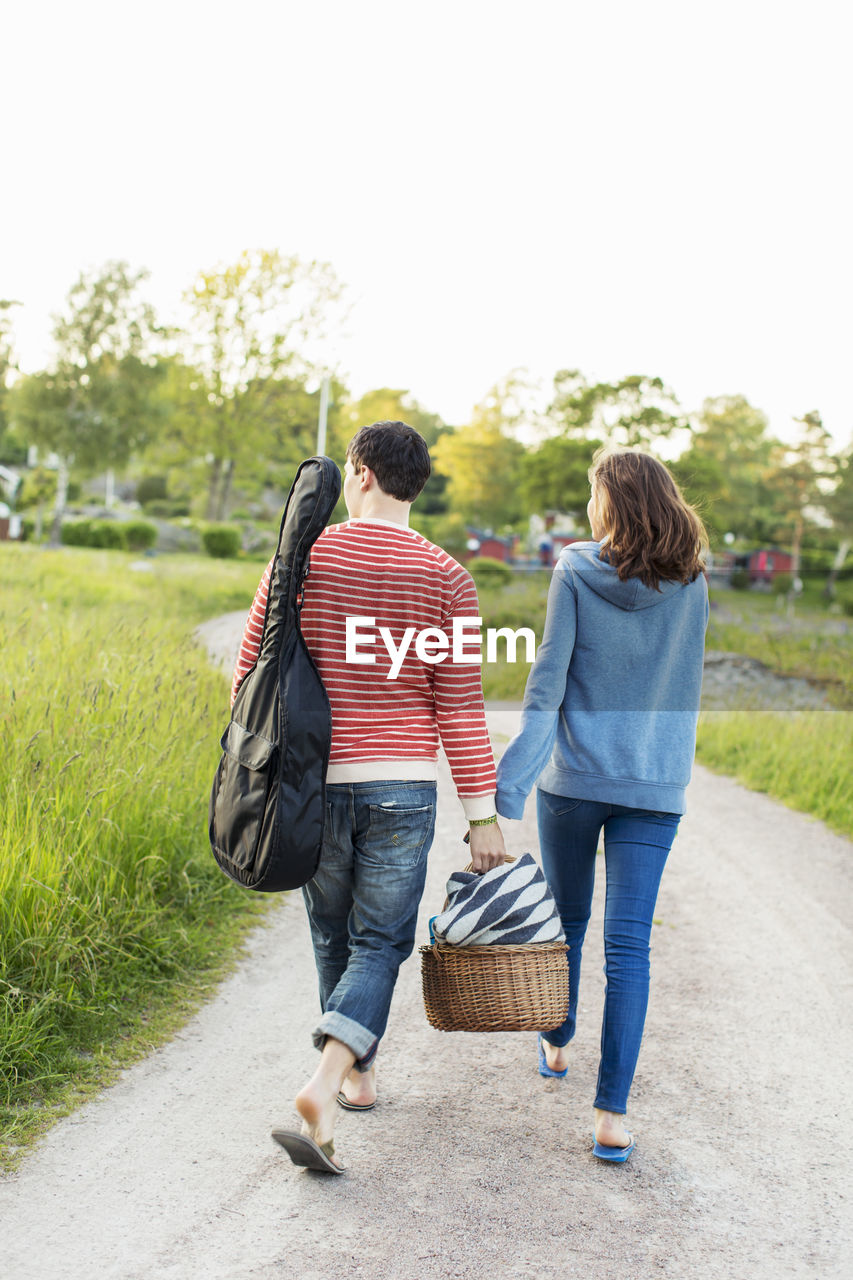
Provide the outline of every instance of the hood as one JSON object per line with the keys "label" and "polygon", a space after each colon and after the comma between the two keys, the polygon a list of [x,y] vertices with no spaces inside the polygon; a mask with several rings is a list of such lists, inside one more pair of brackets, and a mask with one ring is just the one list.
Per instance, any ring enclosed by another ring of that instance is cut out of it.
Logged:
{"label": "hood", "polygon": [[599,596],[624,611],[635,611],[654,607],[666,601],[683,588],[680,582],[665,580],[660,582],[660,591],[647,587],[637,578],[631,578],[625,581],[620,580],[614,567],[600,558],[601,543],[594,541],[573,543],[564,548],[559,557],[556,568],[568,571]]}

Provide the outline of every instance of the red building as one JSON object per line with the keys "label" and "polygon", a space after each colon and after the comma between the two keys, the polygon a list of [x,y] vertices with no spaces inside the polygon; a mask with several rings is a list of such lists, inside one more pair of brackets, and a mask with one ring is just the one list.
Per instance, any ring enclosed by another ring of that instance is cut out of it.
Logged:
{"label": "red building", "polygon": [[788,574],[792,573],[793,563],[792,557],[789,553],[776,548],[763,548],[751,552],[748,557],[746,566],[751,582],[772,583],[777,574]]}
{"label": "red building", "polygon": [[469,527],[467,531],[469,538],[469,550],[466,559],[474,557],[485,557],[509,563],[513,560],[518,542],[518,536],[500,537],[487,530],[483,531]]}

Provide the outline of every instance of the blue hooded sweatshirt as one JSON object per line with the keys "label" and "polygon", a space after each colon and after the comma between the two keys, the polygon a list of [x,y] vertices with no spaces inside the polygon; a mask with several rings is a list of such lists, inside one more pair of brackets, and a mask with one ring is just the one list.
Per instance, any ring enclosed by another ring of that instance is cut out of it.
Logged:
{"label": "blue hooded sweatshirt", "polygon": [[526,685],[519,732],[504,752],[497,771],[497,810],[504,818],[519,819],[532,785],[557,795],[681,815],[694,757],[708,611],[707,584],[701,574],[690,584],[662,580],[659,591],[646,587],[638,577],[622,582],[613,566],[601,559],[599,542],[580,542],[565,547],[555,567],[550,585],[544,635]]}

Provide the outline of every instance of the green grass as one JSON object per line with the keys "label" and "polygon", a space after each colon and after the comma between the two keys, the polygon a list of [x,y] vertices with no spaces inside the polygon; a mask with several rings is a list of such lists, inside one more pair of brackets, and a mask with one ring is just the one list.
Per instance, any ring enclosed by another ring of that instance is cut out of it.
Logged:
{"label": "green grass", "polygon": [[756,658],[778,673],[816,680],[824,685],[828,699],[839,708],[853,708],[853,622],[845,616],[830,614],[819,598],[798,601],[792,617],[788,615],[783,603],[773,596],[750,592],[721,591],[712,593],[712,610],[707,637],[707,648],[740,653]]}
{"label": "green grass", "polygon": [[260,574],[258,565],[173,557],[150,560],[151,572],[133,572],[133,555],[67,548],[55,553],[25,546],[0,547],[0,635],[0,701],[3,736],[0,782],[5,807],[0,844],[0,1158],[11,1164],[22,1144],[126,1062],[163,1037],[223,972],[264,902],[232,886],[215,865],[206,838],[207,799],[228,711],[228,683],[189,637],[194,625],[206,617],[248,605]]}
{"label": "green grass", "polygon": [[811,814],[841,834],[853,839],[853,790],[850,786],[850,762],[853,757],[853,711],[819,711],[778,714],[770,712],[725,711],[701,714],[697,746],[698,761],[714,770],[735,777],[747,787],[767,794],[800,811]]}

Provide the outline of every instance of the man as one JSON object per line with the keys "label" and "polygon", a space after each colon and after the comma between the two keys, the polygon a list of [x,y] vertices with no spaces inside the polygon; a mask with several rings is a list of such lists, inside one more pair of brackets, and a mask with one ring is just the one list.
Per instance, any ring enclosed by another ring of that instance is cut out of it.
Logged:
{"label": "man", "polygon": [[[403,422],[378,422],[360,429],[348,446],[343,491],[350,520],[326,529],[314,545],[303,595],[301,630],[328,692],[332,714],[332,739],[327,781],[327,825],[318,873],[303,891],[311,926],[322,1013],[312,1037],[322,1056],[316,1072],[294,1100],[303,1121],[302,1133],[279,1129],[272,1131],[296,1163],[338,1174],[333,1144],[336,1107],[367,1111],[376,1104],[375,1055],[385,1028],[399,965],[411,954],[435,821],[436,757],[440,738],[469,824],[470,854],[475,870],[484,872],[504,862],[505,850],[495,810],[495,768],[486,725],[478,660],[453,639],[454,619],[478,617],[477,592],[469,573],[446,553],[409,527],[409,511],[430,475],[430,458],[424,438]],[[256,593],[235,671],[232,699],[259,652],[271,565]]]}

